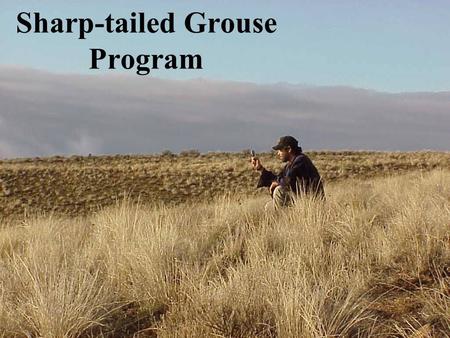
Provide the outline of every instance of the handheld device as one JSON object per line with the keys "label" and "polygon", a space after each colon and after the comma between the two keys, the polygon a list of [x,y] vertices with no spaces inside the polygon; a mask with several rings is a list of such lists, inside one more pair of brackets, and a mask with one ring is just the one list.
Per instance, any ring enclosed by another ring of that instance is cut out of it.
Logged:
{"label": "handheld device", "polygon": [[255,157],[256,155],[255,151],[253,149],[250,151],[251,157]]}

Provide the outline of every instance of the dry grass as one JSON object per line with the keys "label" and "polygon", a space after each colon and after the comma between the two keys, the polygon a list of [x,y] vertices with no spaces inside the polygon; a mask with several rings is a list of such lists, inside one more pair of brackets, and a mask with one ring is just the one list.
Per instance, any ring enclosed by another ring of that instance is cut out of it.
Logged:
{"label": "dry grass", "polygon": [[450,243],[449,230],[450,172],[437,170],[431,173],[412,173],[401,176],[337,182],[327,184],[327,201],[323,203],[306,199],[281,212],[264,212],[264,198],[258,197],[245,199],[223,195],[207,203],[188,203],[172,206],[139,204],[129,198],[87,217],[73,218],[56,217],[29,218],[16,225],[4,225],[0,231],[0,337],[130,337],[134,336],[187,337],[407,337],[412,335],[442,337],[450,336]]}

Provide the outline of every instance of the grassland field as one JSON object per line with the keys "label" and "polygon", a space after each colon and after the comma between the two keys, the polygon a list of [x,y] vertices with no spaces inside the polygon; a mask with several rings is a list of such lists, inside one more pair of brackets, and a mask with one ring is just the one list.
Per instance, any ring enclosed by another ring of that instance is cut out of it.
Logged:
{"label": "grassland field", "polygon": [[[21,217],[28,214],[53,212],[75,216],[84,215],[101,207],[111,205],[126,195],[145,203],[156,203],[177,204],[188,201],[193,202],[207,200],[228,193],[255,196],[266,192],[254,189],[259,175],[250,169],[248,152],[234,153],[209,153],[201,154],[195,151],[185,151],[179,154],[118,156],[64,157],[33,158],[0,161],[0,218]],[[377,176],[405,173],[411,171],[420,171],[424,172],[436,169],[450,168],[450,152],[352,152],[348,151],[334,152],[307,152],[318,168],[326,184],[347,179],[365,179]],[[281,164],[271,152],[258,155],[266,167],[276,170],[281,169]]]}
{"label": "grassland field", "polygon": [[[177,155],[61,157],[7,160],[0,161],[0,338],[38,337],[53,338],[209,337],[250,338],[386,337],[431,338],[450,337],[450,152],[308,152],[325,180],[326,202],[302,197],[292,207],[279,210],[265,210],[267,191],[254,189],[259,176],[251,170],[247,153],[200,153],[187,151]],[[265,167],[276,169],[282,166],[272,153],[259,155]]]}

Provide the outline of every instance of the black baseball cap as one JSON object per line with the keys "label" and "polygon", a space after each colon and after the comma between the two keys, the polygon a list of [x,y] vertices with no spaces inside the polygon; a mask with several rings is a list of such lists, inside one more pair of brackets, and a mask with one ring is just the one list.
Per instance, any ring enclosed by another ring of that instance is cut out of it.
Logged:
{"label": "black baseball cap", "polygon": [[298,142],[294,137],[290,136],[284,136],[279,139],[278,144],[272,147],[273,150],[280,150],[289,147],[291,147],[293,150],[298,149]]}

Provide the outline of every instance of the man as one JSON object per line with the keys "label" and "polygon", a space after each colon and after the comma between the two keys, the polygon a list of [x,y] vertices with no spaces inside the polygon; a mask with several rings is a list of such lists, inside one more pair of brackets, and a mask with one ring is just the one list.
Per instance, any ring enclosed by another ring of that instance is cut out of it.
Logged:
{"label": "man", "polygon": [[318,198],[324,199],[324,192],[321,178],[316,168],[310,159],[302,152],[302,148],[298,146],[298,142],[293,136],[284,136],[279,139],[278,144],[273,147],[281,161],[288,162],[279,175],[277,175],[265,169],[258,158],[254,157],[251,158],[253,169],[261,172],[261,174],[257,187],[269,187],[275,209],[285,206],[291,205],[293,201],[293,197],[303,194],[312,194]]}

